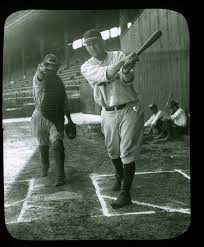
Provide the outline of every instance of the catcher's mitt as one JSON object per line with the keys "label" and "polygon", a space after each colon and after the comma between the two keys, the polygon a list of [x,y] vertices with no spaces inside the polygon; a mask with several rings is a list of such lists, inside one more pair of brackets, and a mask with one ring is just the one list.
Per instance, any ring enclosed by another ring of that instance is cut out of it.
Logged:
{"label": "catcher's mitt", "polygon": [[70,139],[74,139],[76,136],[76,124],[75,124],[72,122],[67,122],[69,123],[65,124],[65,132],[68,138]]}

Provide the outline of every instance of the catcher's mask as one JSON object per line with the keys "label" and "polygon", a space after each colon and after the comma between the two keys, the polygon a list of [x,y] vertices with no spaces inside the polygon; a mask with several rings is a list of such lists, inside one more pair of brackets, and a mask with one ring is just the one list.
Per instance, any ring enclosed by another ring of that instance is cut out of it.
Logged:
{"label": "catcher's mask", "polygon": [[60,63],[59,65],[58,58],[53,54],[48,54],[44,57],[43,62],[43,63],[48,70],[56,71],[59,67]]}

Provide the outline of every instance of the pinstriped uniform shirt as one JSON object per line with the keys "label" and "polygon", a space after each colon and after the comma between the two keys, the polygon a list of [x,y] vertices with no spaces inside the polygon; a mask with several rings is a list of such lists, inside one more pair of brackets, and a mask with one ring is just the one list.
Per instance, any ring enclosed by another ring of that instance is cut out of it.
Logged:
{"label": "pinstriped uniform shirt", "polygon": [[[133,81],[129,83],[125,83],[122,79],[122,74],[121,69],[116,76],[109,81],[106,76],[106,72],[108,67],[113,66],[117,62],[124,58],[127,55],[121,51],[113,51],[111,52],[107,52],[106,58],[102,61],[92,57],[81,66],[81,73],[89,83],[93,89],[94,93],[94,98],[96,103],[103,107],[108,107],[115,106],[123,104],[130,102],[139,101],[137,92],[133,89]],[[101,86],[97,85],[102,82],[106,82],[106,84]]]}

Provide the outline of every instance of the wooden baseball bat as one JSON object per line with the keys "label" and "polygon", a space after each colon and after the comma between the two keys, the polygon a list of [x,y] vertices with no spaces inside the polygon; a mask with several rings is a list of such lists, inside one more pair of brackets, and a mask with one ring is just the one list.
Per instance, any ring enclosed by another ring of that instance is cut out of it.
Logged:
{"label": "wooden baseball bat", "polygon": [[[154,43],[161,37],[162,33],[162,32],[163,31],[159,30],[157,31],[150,36],[150,37],[143,45],[138,51],[137,54],[138,56],[143,52]],[[101,84],[97,84],[100,86],[107,84],[104,82],[99,83]]]}
{"label": "wooden baseball bat", "polygon": [[154,43],[161,37],[162,33],[162,32],[163,31],[159,30],[157,31],[150,36],[150,37],[142,46],[138,51],[137,54],[138,56],[143,52]]}
{"label": "wooden baseball bat", "polygon": [[164,112],[166,112],[169,104],[170,103],[170,99],[173,97],[173,93],[171,92],[170,92],[167,102],[165,106]]}

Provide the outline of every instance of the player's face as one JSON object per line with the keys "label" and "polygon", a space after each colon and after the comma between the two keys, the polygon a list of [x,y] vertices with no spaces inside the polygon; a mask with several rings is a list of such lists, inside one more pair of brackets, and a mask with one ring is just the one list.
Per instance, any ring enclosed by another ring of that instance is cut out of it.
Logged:
{"label": "player's face", "polygon": [[88,41],[85,46],[86,48],[86,49],[90,55],[96,58],[100,58],[101,56],[102,54],[103,56],[104,50],[104,44],[102,39],[99,38],[91,41]]}
{"label": "player's face", "polygon": [[55,71],[57,70],[57,65],[54,65],[49,63],[45,63],[45,65],[48,70]]}

